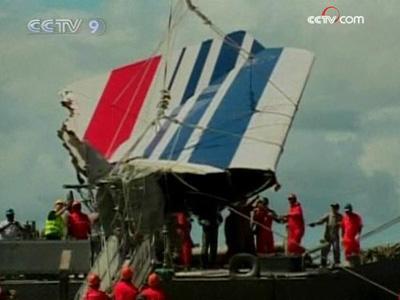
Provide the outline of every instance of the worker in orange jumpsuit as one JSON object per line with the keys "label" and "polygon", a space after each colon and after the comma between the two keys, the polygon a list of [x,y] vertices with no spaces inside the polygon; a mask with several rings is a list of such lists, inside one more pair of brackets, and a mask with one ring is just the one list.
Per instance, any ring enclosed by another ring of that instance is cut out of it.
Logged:
{"label": "worker in orange jumpsuit", "polygon": [[345,256],[347,260],[352,256],[358,256],[360,253],[360,243],[359,239],[363,225],[361,216],[353,212],[353,208],[351,204],[347,204],[345,207],[345,213],[342,220],[342,242]]}
{"label": "worker in orange jumpsuit", "polygon": [[94,273],[92,273],[88,275],[87,281],[88,285],[88,289],[84,298],[84,300],[110,300],[106,293],[100,290],[100,285],[101,281],[99,276]]}
{"label": "worker in orange jumpsuit", "polygon": [[253,211],[253,221],[258,223],[255,224],[256,244],[256,252],[259,254],[266,254],[275,252],[273,235],[272,228],[272,224],[274,220],[277,220],[277,216],[275,212],[268,207],[269,203],[268,198],[258,198],[255,209]]}
{"label": "worker in orange jumpsuit", "polygon": [[289,213],[281,218],[282,222],[287,223],[287,250],[288,254],[293,254],[298,255],[304,253],[305,249],[301,245],[301,241],[304,234],[305,228],[303,214],[301,204],[297,200],[297,196],[294,194],[290,194],[288,197],[289,205],[290,205],[289,209]]}
{"label": "worker in orange jumpsuit", "polygon": [[72,205],[71,210],[68,216],[68,233],[70,237],[74,239],[81,240],[88,239],[91,231],[91,224],[89,219],[87,215],[81,211],[81,203],[78,201],[74,201]]}
{"label": "worker in orange jumpsuit", "polygon": [[158,275],[154,273],[153,273],[149,275],[147,283],[148,283],[148,287],[143,290],[140,294],[138,298],[138,299],[149,300],[165,300],[166,298],[164,292],[161,288],[160,283],[160,279]]}
{"label": "worker in orange jumpsuit", "polygon": [[136,286],[132,283],[133,273],[133,269],[128,266],[126,266],[122,268],[121,273],[121,278],[119,282],[114,286],[113,295],[114,293],[114,299],[117,300],[135,300],[138,294],[138,290]]}
{"label": "worker in orange jumpsuit", "polygon": [[185,268],[190,268],[192,261],[192,250],[193,244],[190,233],[191,231],[191,224],[185,211],[176,213],[177,234],[181,244],[179,257],[180,259],[180,264]]}

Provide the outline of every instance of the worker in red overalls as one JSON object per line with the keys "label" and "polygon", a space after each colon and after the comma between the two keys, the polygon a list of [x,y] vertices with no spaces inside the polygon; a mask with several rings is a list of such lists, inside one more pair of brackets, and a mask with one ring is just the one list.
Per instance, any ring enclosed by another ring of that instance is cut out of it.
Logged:
{"label": "worker in red overalls", "polygon": [[88,239],[91,232],[91,224],[89,219],[87,215],[81,211],[81,203],[78,201],[74,201],[72,205],[71,210],[68,216],[68,234],[71,238],[79,240]]}
{"label": "worker in red overalls", "polygon": [[268,198],[262,198],[260,197],[257,201],[255,209],[253,211],[253,221],[258,223],[255,223],[256,245],[256,252],[259,254],[266,254],[275,252],[273,235],[272,228],[272,224],[274,220],[277,220],[277,216],[275,212],[268,207],[269,203]]}
{"label": "worker in red overalls", "polygon": [[160,280],[159,276],[155,273],[153,273],[149,275],[147,283],[148,283],[148,287],[143,290],[140,294],[138,298],[138,299],[153,300],[165,300],[166,298],[164,293],[160,285]]}
{"label": "worker in red overalls", "polygon": [[94,273],[92,273],[87,276],[88,289],[84,298],[84,300],[110,300],[106,293],[100,290],[100,285],[101,281],[99,276]]}
{"label": "worker in red overalls", "polygon": [[297,197],[295,194],[291,194],[288,196],[289,206],[289,213],[281,218],[282,222],[287,223],[287,254],[293,254],[297,255],[302,254],[305,250],[301,245],[301,241],[304,234],[305,228],[303,214],[301,204],[297,201]]}
{"label": "worker in red overalls", "polygon": [[351,204],[347,204],[345,207],[345,213],[342,220],[342,242],[346,259],[348,260],[352,256],[358,256],[360,253],[360,236],[363,225],[361,216],[353,212],[353,208]]}
{"label": "worker in red overalls", "polygon": [[186,269],[190,268],[192,261],[192,250],[193,244],[190,233],[191,231],[191,224],[186,213],[184,212],[177,212],[176,215],[176,221],[177,227],[176,229],[180,244],[180,254],[179,256],[180,260],[180,264]]}
{"label": "worker in red overalls", "polygon": [[133,269],[128,266],[124,266],[121,270],[121,278],[119,282],[117,282],[115,286],[113,291],[114,297],[115,300],[136,300],[137,294],[138,296],[138,290],[136,286],[132,283],[133,273],[134,275]]}

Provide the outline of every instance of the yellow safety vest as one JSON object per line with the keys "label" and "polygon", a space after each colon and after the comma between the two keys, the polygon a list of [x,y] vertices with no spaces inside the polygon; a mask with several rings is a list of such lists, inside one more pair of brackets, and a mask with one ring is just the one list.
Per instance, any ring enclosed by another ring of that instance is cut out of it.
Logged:
{"label": "yellow safety vest", "polygon": [[46,220],[45,225],[45,236],[49,235],[53,235],[58,236],[61,238],[62,238],[64,231],[64,222],[61,216],[55,216],[57,217],[53,220]]}

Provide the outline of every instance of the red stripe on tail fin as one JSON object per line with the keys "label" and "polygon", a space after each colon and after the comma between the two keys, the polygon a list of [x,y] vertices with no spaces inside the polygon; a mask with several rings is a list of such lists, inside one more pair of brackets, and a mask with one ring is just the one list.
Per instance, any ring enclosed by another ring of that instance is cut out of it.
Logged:
{"label": "red stripe on tail fin", "polygon": [[161,57],[157,56],[112,71],[102,95],[84,135],[84,139],[94,148],[102,154],[105,158],[109,159],[118,148],[122,144],[130,137],[138,118],[139,114],[157,71]]}

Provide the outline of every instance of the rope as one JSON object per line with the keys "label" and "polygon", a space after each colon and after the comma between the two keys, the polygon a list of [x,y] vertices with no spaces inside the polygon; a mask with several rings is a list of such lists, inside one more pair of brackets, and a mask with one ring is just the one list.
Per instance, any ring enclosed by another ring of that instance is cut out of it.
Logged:
{"label": "rope", "polygon": [[[225,204],[227,205],[229,210],[243,218],[261,227],[266,230],[267,230],[284,239],[285,240],[287,240],[287,236],[273,230],[269,227],[268,227],[263,224],[256,221],[252,220],[252,218],[242,213],[233,207],[229,204]],[[197,188],[194,193],[202,195],[209,197],[222,201],[226,203],[230,202],[225,198],[215,195],[207,193],[202,192],[198,192]],[[189,187],[189,188],[193,189],[193,186],[188,183],[182,178],[180,178],[182,183]],[[298,244],[296,245],[301,246],[304,248],[305,252],[307,252],[307,249],[302,246],[303,245]],[[179,175],[173,173],[175,176],[180,177]],[[256,198],[252,200],[254,201]]]}
{"label": "rope", "polygon": [[179,139],[180,135],[182,131],[182,126],[181,126],[177,129],[177,133],[173,141],[173,144],[170,150],[170,152],[168,156],[168,160],[171,160],[172,156],[174,152]]}
{"label": "rope", "polygon": [[[190,0],[186,0],[187,7],[193,12],[201,19],[203,20],[205,24],[209,26],[219,37],[223,39],[224,43],[229,45],[240,52],[238,53],[242,55],[244,54],[245,58],[252,59],[254,58],[254,54],[248,51],[242,47],[229,37],[217,26],[197,7]],[[272,79],[268,79],[272,86],[274,86],[280,94],[282,94],[287,101],[289,101],[297,110],[298,104],[294,100],[281,89],[279,87]]]}
{"label": "rope", "polygon": [[120,166],[128,160],[130,155],[132,152],[143,139],[147,133],[156,123],[156,119],[155,119],[147,126],[141,135],[136,141],[128,150],[121,159],[117,162],[113,168],[110,173],[111,175],[116,174],[117,171],[120,170]]}
{"label": "rope", "polygon": [[253,54],[240,46],[233,40],[228,37],[226,37],[225,33],[217,26],[202,12],[190,1],[192,0],[186,0],[187,7],[193,12],[202,20],[203,20],[204,24],[210,27],[212,31],[214,31],[219,37],[223,38],[224,42],[229,45],[238,50],[240,55],[244,55],[246,59],[247,58],[252,58]]}
{"label": "rope", "polygon": [[172,0],[170,0],[170,8],[167,27],[166,50],[164,55],[165,57],[163,80],[163,90],[161,91],[161,95],[162,95],[160,103],[158,105],[158,118],[159,120],[163,116],[165,111],[168,107],[171,99],[170,92],[167,87],[167,82],[168,66],[170,50],[172,37],[172,16],[173,12],[172,5]]}
{"label": "rope", "polygon": [[166,56],[164,67],[163,82],[163,86],[164,90],[166,89],[166,85],[168,69],[168,61],[170,48],[171,38],[172,17],[173,10],[172,5],[172,0],[170,0],[170,7],[168,20],[167,27],[166,49],[165,58]]}
{"label": "rope", "polygon": [[[370,279],[354,271],[344,267],[340,267],[341,269],[350,274],[386,292],[396,297],[397,299],[398,295],[397,293],[378,283],[373,281]],[[261,227],[266,230],[267,230],[284,239],[287,239],[287,236],[284,235],[279,233],[264,225],[263,224],[253,220],[248,216],[239,211],[232,207],[233,206],[228,205],[228,209],[234,213],[235,213],[245,219]],[[206,193],[198,193],[226,202],[228,202],[228,200],[224,198],[214,195]],[[399,217],[387,223],[390,223],[396,220],[396,221],[400,221],[400,217]],[[183,181],[180,181],[186,184],[186,180],[180,179]],[[193,187],[189,185],[187,185],[191,188]],[[175,175],[179,177],[179,176],[175,174]]]}
{"label": "rope", "polygon": [[[260,223],[257,221],[252,220],[252,218],[236,209],[230,205],[228,203],[227,205],[229,210],[243,218],[263,228],[264,229],[269,231],[284,239],[287,239],[287,236],[284,235],[271,229],[271,228],[264,225],[265,224]],[[209,194],[200,192],[199,194],[202,194],[206,196],[215,198],[215,199],[227,202],[229,202],[227,199],[214,195]]]}
{"label": "rope", "polygon": [[[395,225],[400,222],[400,216],[397,217],[383,224],[378,226],[371,230],[365,233],[360,236],[360,240],[365,239],[366,239],[391,227]],[[322,255],[317,255],[313,257],[313,259],[317,259]],[[324,246],[320,246],[321,249]]]}
{"label": "rope", "polygon": [[400,216],[399,216],[395,218],[381,225],[380,225],[373,229],[361,235],[360,239],[364,239],[368,238],[373,235],[377,233],[381,232],[395,225],[400,222]]}
{"label": "rope", "polygon": [[236,134],[228,131],[207,127],[206,127],[198,125],[186,123],[179,120],[178,119],[167,116],[165,118],[173,122],[186,127],[198,129],[204,131],[209,131],[227,135],[228,136],[229,136],[251,140],[263,143],[280,147],[282,147],[282,145],[278,143],[261,139],[259,138],[251,137],[246,135]]}
{"label": "rope", "polygon": [[341,267],[339,268],[354,276],[376,287],[396,297],[396,298],[398,297],[398,293],[395,292],[380,284],[371,280],[368,278],[354,271],[344,267]]}
{"label": "rope", "polygon": [[[168,56],[170,44],[170,33],[172,32],[173,28],[177,26],[180,21],[182,20],[182,16],[175,24],[172,25],[173,15],[176,14],[180,3],[179,1],[173,9],[172,6],[172,0],[171,1],[170,11],[168,25],[168,30],[165,36],[159,43],[153,51],[150,57],[154,56],[161,48],[164,43],[167,42],[167,50],[165,62],[164,87],[166,85],[167,67]],[[144,69],[142,73],[140,73],[140,79],[139,86],[134,93],[129,101],[128,107],[131,107],[132,104],[140,87],[143,83],[144,78],[148,71],[153,61],[149,58],[144,65]],[[139,75],[138,73],[130,79],[121,90],[117,95],[112,105],[116,105],[121,98],[123,94],[136,79]],[[109,152],[111,147],[114,145],[117,134],[118,135],[123,122],[125,121],[129,111],[129,108],[128,108],[118,127],[117,131],[113,138],[110,146],[107,150],[107,154]],[[164,89],[162,92],[163,98],[163,104],[159,104],[162,110],[165,106],[165,101],[169,102],[169,92]]]}
{"label": "rope", "polygon": [[[162,91],[162,99],[159,104],[159,112],[156,119],[151,121],[144,131],[140,138],[132,145],[112,170],[110,174],[114,174],[116,170],[120,167],[120,165],[126,161],[139,143],[144,137],[151,127],[157,125],[160,118],[164,111],[168,106],[170,100],[170,96],[169,91],[164,88]],[[150,56],[155,55],[160,49],[165,41],[165,40],[170,41],[170,34],[174,29],[183,19],[187,11],[181,12],[181,15],[178,17],[176,22],[173,22],[174,16],[179,14],[178,9],[182,7],[183,0],[180,0],[172,10],[172,0],[171,1],[169,18],[168,25],[168,30],[165,37],[161,40],[154,50]],[[133,77],[124,87],[124,88],[117,96],[117,100],[133,81],[137,77]],[[145,68],[144,72],[145,74],[150,66],[151,60],[148,60],[145,64]],[[164,87],[166,86],[167,66],[165,66],[164,81]],[[169,44],[166,51],[169,52]],[[133,95],[130,101],[132,101],[135,95]],[[167,62],[167,56],[165,60]]]}

